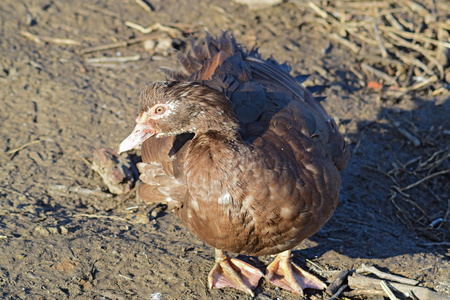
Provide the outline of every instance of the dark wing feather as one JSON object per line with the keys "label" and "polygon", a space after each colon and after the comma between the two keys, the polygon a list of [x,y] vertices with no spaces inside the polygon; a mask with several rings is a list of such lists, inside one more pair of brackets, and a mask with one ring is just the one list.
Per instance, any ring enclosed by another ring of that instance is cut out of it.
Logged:
{"label": "dark wing feather", "polygon": [[278,90],[285,90],[296,96],[296,99],[304,101],[309,107],[320,115],[323,122],[327,125],[329,134],[326,143],[333,161],[339,170],[343,170],[347,164],[350,156],[349,149],[344,139],[340,133],[334,120],[330,118],[324,109],[306,88],[299,84],[297,80],[281,69],[276,62],[271,63],[263,61],[259,59],[251,57],[247,57],[253,72],[253,78],[256,79],[269,89]]}

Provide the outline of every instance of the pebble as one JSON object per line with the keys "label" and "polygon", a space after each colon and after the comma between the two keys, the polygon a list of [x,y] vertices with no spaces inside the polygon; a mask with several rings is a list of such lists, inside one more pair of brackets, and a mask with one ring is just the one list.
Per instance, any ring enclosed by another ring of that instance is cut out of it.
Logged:
{"label": "pebble", "polygon": [[155,49],[156,43],[154,40],[149,39],[149,40],[144,41],[143,44],[143,48],[147,51],[153,51]]}

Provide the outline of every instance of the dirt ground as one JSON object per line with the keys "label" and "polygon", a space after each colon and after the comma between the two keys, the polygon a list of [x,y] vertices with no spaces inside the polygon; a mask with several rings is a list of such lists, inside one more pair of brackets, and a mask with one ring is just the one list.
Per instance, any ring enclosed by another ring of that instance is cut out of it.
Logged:
{"label": "dirt ground", "polygon": [[[279,61],[290,61],[294,75],[311,74],[305,85],[323,84],[327,87],[318,95],[327,97],[324,105],[330,114],[336,118],[352,149],[352,158],[343,175],[340,203],[335,214],[321,231],[295,248],[294,261],[330,283],[337,271],[356,269],[364,262],[387,272],[418,280],[420,285],[450,297],[450,277],[449,172],[429,178],[401,193],[392,188],[394,182],[403,187],[413,184],[430,173],[414,172],[420,162],[440,160],[434,171],[447,170],[450,166],[447,154],[450,138],[450,103],[448,93],[432,97],[424,93],[407,95],[396,102],[383,99],[380,92],[370,90],[360,84],[360,80],[351,70],[359,61],[350,51],[330,41],[324,33],[305,21],[315,13],[301,5],[286,3],[256,11],[228,0],[151,0],[152,10],[148,12],[132,0],[88,1],[32,0],[2,0],[0,4],[0,167],[0,298],[9,299],[251,299],[248,295],[232,289],[208,290],[206,277],[214,262],[213,250],[185,229],[174,213],[161,211],[136,201],[134,193],[116,196],[109,193],[100,177],[91,170],[92,154],[95,149],[118,146],[134,126],[140,90],[150,81],[165,79],[160,66],[176,67],[176,51],[184,48],[188,36],[203,37],[205,29],[215,35],[229,29],[241,43],[250,47],[257,46],[265,57],[272,55]],[[262,281],[256,292],[256,299],[298,299],[298,297]],[[88,53],[89,48],[143,37],[152,36],[149,41]],[[126,25],[127,20],[145,27],[158,23],[172,27],[146,34]],[[88,60],[101,57],[135,57],[125,62],[109,62]],[[416,146],[399,131],[400,127],[414,133],[421,143]],[[328,298],[323,292],[307,290],[307,299]],[[246,258],[261,268],[271,257]],[[76,44],[54,38],[81,42]]]}

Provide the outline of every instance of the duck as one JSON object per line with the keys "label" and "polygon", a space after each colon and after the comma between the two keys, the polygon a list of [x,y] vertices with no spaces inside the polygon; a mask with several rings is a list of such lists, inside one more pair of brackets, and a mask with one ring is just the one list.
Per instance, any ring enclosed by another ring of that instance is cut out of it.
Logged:
{"label": "duck", "polygon": [[[167,68],[162,69],[168,77],[165,81],[149,83],[140,94],[139,111],[133,131],[119,146],[119,154],[141,146],[142,162],[137,165],[141,183],[137,190],[138,197],[146,203],[165,203],[194,235],[215,249],[215,263],[208,277],[208,288],[233,287],[251,295],[262,277],[275,285],[302,296],[305,288],[321,290],[327,286],[314,275],[302,269],[291,261],[291,250],[301,242],[319,231],[330,218],[337,207],[341,182],[340,172],[346,167],[350,156],[349,149],[335,122],[326,112],[322,105],[302,83],[305,76],[295,78],[290,75],[291,68],[287,63],[280,64],[272,57],[263,60],[257,48],[249,50],[237,42],[232,34],[226,31],[214,37],[207,32],[204,39],[197,41],[191,38],[186,51],[178,53],[177,57],[181,66],[179,70]],[[229,253],[253,256],[276,255],[264,272],[248,263],[233,257]]]}

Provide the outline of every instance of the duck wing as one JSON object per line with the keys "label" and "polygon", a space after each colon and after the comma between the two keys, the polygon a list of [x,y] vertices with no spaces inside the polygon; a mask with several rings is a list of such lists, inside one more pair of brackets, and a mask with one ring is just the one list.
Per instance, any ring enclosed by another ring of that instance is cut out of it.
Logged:
{"label": "duck wing", "polygon": [[[286,64],[280,64],[273,58],[263,60],[255,48],[248,51],[238,44],[229,33],[225,32],[216,39],[207,34],[203,45],[191,39],[190,50],[186,53],[178,53],[178,59],[184,70],[179,71],[163,69],[172,79],[178,80],[199,81],[223,93],[230,99],[234,112],[240,122],[242,138],[251,143],[266,132],[274,115],[284,108],[291,101],[302,101],[306,105],[306,109],[312,112],[315,116],[306,117],[311,136],[323,138],[334,165],[341,171],[347,166],[350,154],[348,146],[340,133],[334,120],[329,116],[316,98],[300,83],[304,79],[300,75],[298,80],[288,74],[292,69]],[[318,131],[318,128],[314,128],[316,123],[322,123],[326,125]]]}

